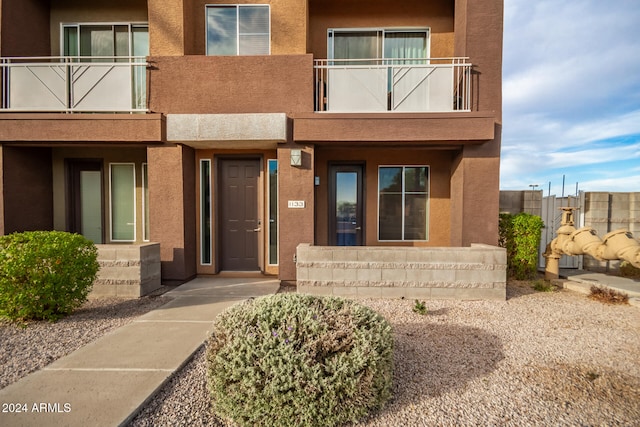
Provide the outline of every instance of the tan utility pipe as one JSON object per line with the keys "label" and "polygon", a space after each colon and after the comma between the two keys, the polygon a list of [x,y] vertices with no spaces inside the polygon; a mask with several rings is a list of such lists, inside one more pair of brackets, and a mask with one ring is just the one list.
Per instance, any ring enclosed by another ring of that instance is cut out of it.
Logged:
{"label": "tan utility pipe", "polygon": [[573,215],[574,208],[560,208],[563,210],[561,226],[557,231],[557,237],[547,245],[544,255],[546,260],[545,279],[557,279],[559,274],[559,260],[563,254],[573,256],[587,254],[601,261],[610,260],[624,260],[636,267],[640,268],[640,244],[628,230],[622,229],[616,230],[606,234],[602,240],[597,235],[595,230],[590,227],[584,227],[576,230],[574,226]]}

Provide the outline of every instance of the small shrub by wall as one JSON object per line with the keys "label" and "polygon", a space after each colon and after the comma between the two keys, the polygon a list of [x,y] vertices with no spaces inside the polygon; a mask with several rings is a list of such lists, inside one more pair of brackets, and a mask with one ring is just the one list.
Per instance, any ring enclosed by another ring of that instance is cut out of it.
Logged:
{"label": "small shrub by wall", "polygon": [[333,426],[360,419],[371,411],[381,408],[391,394],[392,374],[393,342],[391,327],[385,319],[370,309],[352,301],[339,298],[287,293],[247,301],[233,306],[218,317],[207,350],[207,370],[214,411],[220,418],[229,419],[240,425],[299,426]]}
{"label": "small shrub by wall", "polygon": [[640,279],[640,268],[636,267],[635,267],[627,261],[622,261],[620,264],[619,268],[619,272],[620,276],[625,277],[633,278],[636,279]]}
{"label": "small shrub by wall", "polygon": [[500,246],[506,248],[507,256],[507,267],[509,276],[519,280],[526,280],[534,278],[536,274],[538,261],[538,250],[540,243],[541,235],[541,231],[544,226],[542,219],[538,216],[525,213],[521,213],[516,215],[504,214],[500,214],[499,231],[499,242]]}
{"label": "small shrub by wall", "polygon": [[99,268],[97,261],[97,250],[94,244],[81,235],[55,231],[34,231],[0,236],[0,316],[15,320],[40,319],[54,321],[70,313],[85,302]]}

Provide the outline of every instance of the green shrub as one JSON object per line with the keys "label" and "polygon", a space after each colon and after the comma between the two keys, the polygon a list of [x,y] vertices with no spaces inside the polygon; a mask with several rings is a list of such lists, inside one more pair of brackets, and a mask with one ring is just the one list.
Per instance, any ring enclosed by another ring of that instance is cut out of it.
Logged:
{"label": "green shrub", "polygon": [[251,300],[233,306],[217,317],[207,350],[207,366],[209,387],[214,411],[219,417],[232,420],[239,425],[300,426],[332,426],[360,419],[371,411],[381,408],[391,394],[392,375],[393,339],[391,328],[385,319],[372,310],[349,300],[333,297],[319,297],[290,293],[284,293]]}
{"label": "green shrub", "polygon": [[54,321],[70,313],[85,301],[95,279],[99,267],[97,261],[97,250],[94,244],[80,235],[54,231],[34,231],[0,236],[0,316],[15,320],[40,319]]}
{"label": "green shrub", "polygon": [[623,261],[620,263],[619,272],[620,276],[625,277],[633,278],[637,278],[640,279],[640,268],[634,266],[630,263],[627,261]]}
{"label": "green shrub", "polygon": [[428,313],[428,311],[424,302],[425,301],[420,301],[416,299],[415,302],[414,306],[412,310],[416,313],[422,315],[424,315]]}
{"label": "green shrub", "polygon": [[526,280],[534,278],[537,272],[538,258],[538,250],[540,243],[541,235],[541,231],[544,226],[542,219],[538,216],[525,213],[521,213],[516,215],[504,214],[500,214],[499,231],[499,242],[500,246],[506,248],[508,271],[509,276],[519,280]]}
{"label": "green shrub", "polygon": [[533,282],[533,289],[539,292],[552,292],[556,290],[556,288],[551,282],[546,280],[538,279]]}

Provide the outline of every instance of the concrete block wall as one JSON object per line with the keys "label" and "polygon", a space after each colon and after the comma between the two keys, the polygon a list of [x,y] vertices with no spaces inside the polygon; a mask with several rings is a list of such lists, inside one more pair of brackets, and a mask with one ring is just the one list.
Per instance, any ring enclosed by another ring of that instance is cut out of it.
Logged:
{"label": "concrete block wall", "polygon": [[[640,192],[618,192],[614,193],[602,192],[585,192],[584,211],[584,226],[588,226],[594,228],[601,239],[609,232],[619,229],[626,229],[630,231],[636,239],[640,239]],[[620,262],[616,261],[602,262],[586,255],[583,258],[583,268],[593,271],[614,271],[618,269]]]}
{"label": "concrete block wall", "polygon": [[353,297],[428,299],[465,299],[506,300],[506,251],[502,248],[486,245],[473,245],[469,247],[436,247],[432,248],[402,247],[333,247],[302,244],[297,247],[297,258],[296,267],[298,292],[322,295]]}
{"label": "concrete block wall", "polygon": [[108,244],[96,245],[98,249],[98,262],[100,266],[97,279],[94,283],[90,297],[103,297],[114,296],[130,298],[136,298],[149,293],[161,286],[161,276],[160,243],[148,243],[147,244],[133,245]]}
{"label": "concrete block wall", "polygon": [[539,190],[529,190],[507,191],[500,191],[499,207],[500,213],[516,214],[524,212],[534,215],[542,216],[542,207],[543,191]]}

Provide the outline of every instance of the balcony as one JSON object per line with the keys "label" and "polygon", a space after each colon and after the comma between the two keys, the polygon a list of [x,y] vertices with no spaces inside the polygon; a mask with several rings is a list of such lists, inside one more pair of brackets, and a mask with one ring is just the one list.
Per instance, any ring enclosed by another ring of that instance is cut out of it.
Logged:
{"label": "balcony", "polygon": [[323,59],[314,61],[315,79],[315,112],[351,113],[390,112],[417,113],[434,112],[443,113],[471,111],[471,64],[467,62],[468,58],[430,58],[426,59]]}
{"label": "balcony", "polygon": [[315,60],[315,104],[313,113],[295,113],[294,118],[294,140],[329,146],[357,145],[361,144],[387,146],[394,144],[447,147],[468,144],[481,144],[495,138],[496,112],[473,108],[471,76],[472,65],[467,58],[455,58],[348,60]]}
{"label": "balcony", "polygon": [[146,75],[146,57],[119,57],[26,57],[0,58],[0,73],[2,82],[0,112],[44,112],[89,113],[107,112],[116,113],[147,112]]}

